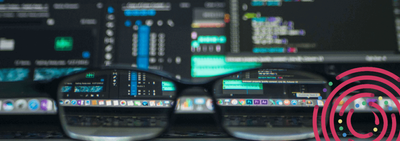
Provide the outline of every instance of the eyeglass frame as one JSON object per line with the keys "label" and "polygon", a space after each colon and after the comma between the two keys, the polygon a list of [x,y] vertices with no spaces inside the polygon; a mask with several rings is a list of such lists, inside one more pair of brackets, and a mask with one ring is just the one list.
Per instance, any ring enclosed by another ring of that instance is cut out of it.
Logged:
{"label": "eyeglass frame", "polygon": [[[56,100],[60,99],[58,94],[60,85],[64,81],[71,77],[84,73],[96,71],[115,70],[123,70],[138,71],[162,77],[172,81],[175,85],[176,89],[176,95],[172,98],[173,104],[168,110],[168,121],[166,126],[159,133],[154,136],[147,138],[123,137],[115,137],[93,136],[82,135],[72,134],[67,131],[63,125],[62,127],[65,134],[72,138],[76,139],[103,140],[107,139],[118,140],[142,140],[153,139],[158,137],[167,131],[171,126],[176,116],[175,112],[175,108],[177,104],[177,99],[181,96],[183,91],[194,87],[200,87],[204,89],[207,94],[207,96],[211,97],[212,101],[214,113],[214,117],[218,127],[224,132],[232,137],[236,138],[240,138],[234,136],[223,126],[221,122],[223,121],[222,111],[220,107],[217,103],[216,96],[211,93],[213,89],[216,82],[222,79],[240,72],[256,70],[263,69],[272,69],[270,68],[260,67],[242,70],[209,78],[210,79],[200,82],[194,82],[189,80],[183,79],[179,79],[175,78],[172,74],[162,71],[156,70],[146,70],[118,65],[113,66],[106,66],[98,69],[94,68],[72,74],[58,78],[52,80],[39,82],[34,84],[34,88],[36,88],[36,90],[50,94],[50,97]],[[295,70],[299,72],[319,77],[321,77],[326,80],[333,81],[338,81],[331,76],[330,76],[315,72],[311,73],[312,72],[302,67],[301,71],[291,68],[287,66],[280,66],[279,69]],[[61,124],[67,122],[62,118],[63,108],[59,106],[59,102],[55,102],[58,109],[57,114],[60,119]],[[243,139],[250,139],[248,138],[242,138]],[[258,140],[255,137],[254,140]]]}

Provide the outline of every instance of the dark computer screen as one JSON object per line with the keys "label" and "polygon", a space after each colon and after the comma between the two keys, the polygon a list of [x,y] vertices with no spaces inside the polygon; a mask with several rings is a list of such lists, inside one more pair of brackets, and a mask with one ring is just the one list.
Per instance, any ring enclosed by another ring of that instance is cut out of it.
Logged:
{"label": "dark computer screen", "polygon": [[[105,44],[104,65],[121,64],[136,67],[143,69],[159,69],[174,73],[177,78],[188,78],[202,76],[207,76],[208,71],[201,75],[202,71],[197,69],[198,64],[201,64],[202,55],[219,56],[224,55],[226,45],[225,24],[224,19],[226,4],[224,0],[206,1],[183,1],[178,0],[174,1],[137,1],[139,2],[125,1],[111,5],[114,10],[115,19],[115,27],[107,29],[106,34],[109,30],[115,32],[115,37],[109,37],[116,39],[115,44]],[[200,43],[197,39],[206,39]],[[107,23],[114,23],[113,21],[107,21]],[[224,61],[222,57],[219,61]]]}
{"label": "dark computer screen", "polygon": [[[6,1],[1,3],[2,10],[0,22],[1,26],[0,40],[1,42],[0,53],[2,57],[0,64],[2,68],[0,80],[4,82],[26,80],[47,80],[93,67],[107,66],[119,64],[146,69],[155,69],[162,70],[175,74],[175,78],[186,78],[199,79],[250,68],[259,67],[266,63],[335,63],[358,62],[396,62],[398,58],[398,48],[396,35],[395,14],[392,0],[373,1],[361,1],[356,0],[344,1],[285,0],[281,1],[236,0],[196,1],[89,1],[81,2],[73,1],[28,3],[23,1]],[[8,78],[14,74],[19,73],[20,77]]]}
{"label": "dark computer screen", "polygon": [[[334,67],[324,67],[340,72],[346,69],[338,70],[337,64],[344,63],[397,63],[400,58],[398,54],[399,48],[396,32],[399,21],[397,17],[400,13],[398,9],[398,2],[390,0],[284,0],[221,0],[203,1],[193,0],[189,1],[179,0],[146,0],[136,1],[120,0],[116,1],[106,0],[88,0],[84,1],[70,0],[55,1],[7,0],[0,0],[0,82],[4,84],[24,82],[49,80],[101,66],[123,65],[140,68],[145,70],[152,69],[162,70],[171,73],[176,79],[188,78],[194,80],[201,80],[231,72],[274,64],[288,64],[311,63],[322,65],[332,63]],[[100,90],[99,87],[74,87],[69,88],[75,91]],[[21,89],[14,93],[28,93]],[[111,90],[103,87],[102,92]]]}
{"label": "dark computer screen", "polygon": [[[396,29],[394,20],[393,5],[393,1],[389,0],[376,1],[370,0],[363,1],[353,0],[326,0],[322,1],[310,0],[293,0],[271,1],[249,0],[231,0],[229,10],[231,18],[230,24],[228,24],[230,39],[229,37],[228,61],[237,62],[262,62],[267,63],[271,62],[275,63],[284,62],[302,63],[315,62],[372,62],[376,61],[389,62],[396,62],[398,56],[399,48],[397,44]],[[256,59],[254,56],[260,56]]]}

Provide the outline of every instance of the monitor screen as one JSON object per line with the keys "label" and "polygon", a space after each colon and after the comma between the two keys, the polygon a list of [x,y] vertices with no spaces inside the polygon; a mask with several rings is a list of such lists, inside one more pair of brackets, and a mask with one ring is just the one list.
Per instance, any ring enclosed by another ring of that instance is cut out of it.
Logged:
{"label": "monitor screen", "polygon": [[[106,37],[116,39],[115,44],[109,43],[104,45],[104,52],[103,65],[121,64],[142,69],[157,69],[169,72],[174,73],[176,78],[186,78],[207,77],[212,75],[213,71],[208,70],[204,70],[204,59],[213,59],[220,63],[226,63],[223,56],[225,52],[227,37],[225,33],[226,22],[224,20],[226,4],[224,0],[202,1],[186,1],[182,0],[170,1],[164,1],[160,0],[152,1],[123,1],[110,5],[114,9],[115,21],[107,21],[107,23],[115,23],[115,27],[108,27],[106,33],[113,31],[115,37]],[[218,74],[227,72],[221,69]],[[213,64],[215,68],[219,64]]]}
{"label": "monitor screen", "polygon": [[373,1],[375,0],[328,0],[321,1],[313,0],[282,0],[272,1],[250,0],[230,0],[229,12],[231,17],[228,25],[230,38],[228,44],[229,45],[227,60],[229,62],[252,62],[275,63],[344,63],[367,62],[397,62],[398,58],[399,48],[397,41],[393,9],[393,1],[389,0]]}
{"label": "monitor screen", "polygon": [[[353,68],[352,64],[385,63],[384,67],[391,67],[390,63],[398,63],[400,59],[400,48],[398,39],[400,34],[400,5],[397,0],[267,0],[193,0],[189,1],[179,0],[150,0],[130,1],[95,0],[77,1],[73,0],[45,1],[20,0],[16,1],[2,0],[0,4],[0,83],[8,87],[0,87],[0,91],[7,91],[7,97],[18,96],[31,96],[42,97],[36,92],[24,89],[15,89],[16,86],[23,87],[22,83],[31,82],[46,81],[94,68],[117,65],[123,65],[146,70],[156,69],[168,72],[178,79],[205,80],[211,77],[247,69],[277,64],[306,66],[316,63],[319,73],[333,74]],[[103,93],[112,89],[100,85],[80,86],[65,86],[65,90],[81,95],[93,92]],[[125,92],[132,91],[132,87],[120,89]],[[149,96],[148,92],[141,92],[140,96]],[[350,66],[340,67],[344,64],[351,64]]]}
{"label": "monitor screen", "polygon": [[216,82],[214,92],[218,99],[218,103],[222,106],[257,106],[292,107],[304,108],[311,107],[318,105],[322,107],[330,92],[329,81],[317,75],[295,70],[281,69],[260,69],[258,70],[248,71],[233,75]]}

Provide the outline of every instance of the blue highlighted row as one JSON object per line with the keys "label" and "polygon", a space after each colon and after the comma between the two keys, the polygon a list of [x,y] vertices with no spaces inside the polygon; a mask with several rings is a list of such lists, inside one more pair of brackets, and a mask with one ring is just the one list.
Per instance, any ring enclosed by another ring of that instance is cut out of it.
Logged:
{"label": "blue highlighted row", "polygon": [[138,37],[138,55],[141,56],[148,56],[149,54],[149,41],[150,31],[150,27],[148,26],[139,26]]}
{"label": "blue highlighted row", "polygon": [[265,6],[263,5],[272,6],[280,6],[281,4],[281,2],[279,1],[270,1],[266,2],[266,3],[265,5],[263,1],[252,1],[251,4],[253,6]]}
{"label": "blue highlighted row", "polygon": [[277,48],[255,48],[253,49],[253,53],[283,53],[285,52],[285,48],[280,48],[281,47]]}
{"label": "blue highlighted row", "polygon": [[[252,18],[252,21],[257,22],[264,22],[268,21],[269,22],[273,22],[277,20],[277,18],[275,17],[268,17],[270,18],[264,17],[261,17],[257,18]],[[290,25],[290,27],[293,26],[293,23],[290,23],[289,27]]]}
{"label": "blue highlighted row", "polygon": [[130,91],[132,96],[138,95],[137,94],[137,72],[136,71],[132,71],[131,74],[131,91]]}
{"label": "blue highlighted row", "polygon": [[263,6],[263,2],[261,1],[252,1],[251,4],[253,6]]}
{"label": "blue highlighted row", "polygon": [[281,2],[279,1],[269,1],[268,3],[267,1],[267,6],[280,6]]}
{"label": "blue highlighted row", "polygon": [[145,70],[148,70],[149,64],[149,57],[147,56],[142,56],[144,57],[139,56],[138,58],[137,56],[137,66],[138,64],[137,68]]}
{"label": "blue highlighted row", "polygon": [[125,16],[155,16],[156,14],[156,10],[152,9],[148,10],[144,9],[140,10],[125,10],[124,13]]}
{"label": "blue highlighted row", "polygon": [[252,21],[259,22],[264,22],[268,19],[265,17],[260,17],[258,18],[252,18]]}
{"label": "blue highlighted row", "polygon": [[149,61],[148,63],[149,57],[149,41],[150,31],[150,27],[145,25],[141,25],[140,27],[139,25],[138,36],[138,51],[137,64],[139,69],[142,69],[147,70],[149,66]]}
{"label": "blue highlighted row", "polygon": [[0,69],[0,82],[10,82],[23,81],[28,79],[30,70],[27,68],[3,68],[5,69]]}

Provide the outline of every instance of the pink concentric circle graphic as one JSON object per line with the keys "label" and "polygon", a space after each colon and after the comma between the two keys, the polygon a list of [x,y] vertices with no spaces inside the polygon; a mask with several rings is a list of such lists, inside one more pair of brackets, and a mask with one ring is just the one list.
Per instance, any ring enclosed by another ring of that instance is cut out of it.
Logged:
{"label": "pink concentric circle graphic", "polygon": [[[336,87],[329,95],[322,109],[321,116],[321,128],[323,137],[326,141],[330,141],[327,130],[326,120],[328,115],[328,122],[331,133],[335,141],[341,140],[340,139],[336,131],[334,118],[336,109],[338,108],[340,101],[341,101],[352,92],[365,89],[371,89],[379,91],[383,93],[392,100],[396,107],[400,107],[400,104],[395,95],[400,96],[400,89],[394,84],[388,80],[381,77],[370,75],[364,75],[351,78],[343,82]],[[373,133],[371,132],[364,134],[359,133],[355,131],[351,122],[352,116],[355,110],[351,108],[347,115],[347,117],[343,117],[345,111],[348,106],[354,101],[360,98],[372,98],[376,95],[372,93],[358,93],[360,94],[353,95],[344,103],[340,109],[339,114],[340,117],[346,120],[348,130],[354,137],[362,139],[367,139],[371,140],[378,141],[382,140],[388,130],[388,118],[386,113],[384,109],[379,105],[373,102],[366,103],[371,107],[372,107],[379,111],[381,117],[383,121],[383,127],[379,135],[373,140]],[[359,67],[343,72],[335,78],[338,80],[349,75],[362,72],[372,72],[376,73],[383,74],[393,79],[398,82],[400,82],[400,78],[393,73],[384,69],[373,67]],[[350,84],[359,81],[364,81],[362,80],[376,81],[384,84],[388,86],[394,90],[396,94],[391,93],[390,91],[380,86],[373,84],[360,84],[349,88],[339,95],[338,92]],[[319,106],[315,105],[313,116],[313,128],[316,141],[321,141],[321,139],[318,130],[318,124],[317,126],[319,111]],[[387,140],[393,140],[396,130],[397,123],[396,120],[396,116],[394,113],[390,115],[391,121],[391,126],[390,133]],[[377,125],[381,124],[378,116],[375,112],[371,111],[374,114],[375,120],[374,124]],[[328,110],[329,106],[332,102],[332,106],[329,113]],[[400,141],[400,133],[396,140]],[[339,96],[334,100],[333,100],[335,96]],[[400,115],[400,108],[397,108],[399,112]],[[346,140],[352,140],[350,137]]]}

